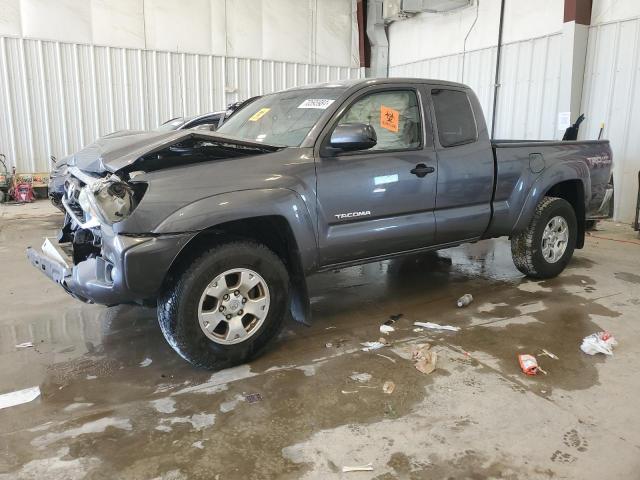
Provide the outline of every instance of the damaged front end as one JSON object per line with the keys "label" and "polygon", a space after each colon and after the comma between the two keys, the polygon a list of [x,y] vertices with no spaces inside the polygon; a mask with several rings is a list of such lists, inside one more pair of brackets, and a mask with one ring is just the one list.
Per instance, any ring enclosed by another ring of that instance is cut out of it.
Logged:
{"label": "damaged front end", "polygon": [[[134,214],[145,196],[149,196],[147,183],[150,172],[171,168],[185,168],[189,165],[221,159],[252,156],[277,151],[277,147],[189,132],[132,132],[104,137],[70,157],[61,202],[65,214],[64,223],[57,238],[47,240],[40,251],[29,247],[27,253],[32,265],[61,286],[69,293],[82,301],[110,305],[125,303],[141,303],[155,298],[173,261],[186,243],[195,236],[197,232],[153,233],[153,226],[140,218],[136,219]],[[143,217],[149,212],[140,207],[139,217]],[[135,227],[127,229],[128,217]]]}
{"label": "damaged front end", "polygon": [[112,226],[128,217],[135,209],[147,189],[146,183],[125,181],[115,174],[110,174],[103,178],[89,175],[71,167],[65,182],[64,192],[61,202],[65,211],[64,222],[57,239],[46,239],[41,252],[30,247],[26,252],[33,265],[75,297],[83,301],[110,304],[124,303],[139,300],[127,285],[123,276],[124,252],[151,239],[121,236],[114,233]]}

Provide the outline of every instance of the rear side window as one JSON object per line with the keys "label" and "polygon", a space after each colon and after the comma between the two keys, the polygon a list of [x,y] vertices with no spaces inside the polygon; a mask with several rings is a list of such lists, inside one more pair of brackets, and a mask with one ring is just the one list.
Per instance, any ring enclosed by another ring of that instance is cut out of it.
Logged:
{"label": "rear side window", "polygon": [[431,93],[434,106],[440,144],[444,147],[450,147],[474,142],[477,138],[477,133],[475,121],[472,109],[467,94],[461,91],[442,89],[433,89]]}

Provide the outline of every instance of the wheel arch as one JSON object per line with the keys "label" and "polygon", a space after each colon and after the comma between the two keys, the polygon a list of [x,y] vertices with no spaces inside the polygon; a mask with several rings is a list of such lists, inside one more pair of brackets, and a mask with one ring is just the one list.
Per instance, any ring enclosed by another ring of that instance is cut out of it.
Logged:
{"label": "wheel arch", "polygon": [[578,229],[576,241],[576,248],[580,249],[584,246],[586,226],[586,217],[584,185],[581,179],[572,179],[560,182],[552,186],[545,192],[545,196],[561,198],[571,204],[576,215],[577,225]]}
{"label": "wheel arch", "polygon": [[291,283],[291,301],[290,308],[292,316],[295,320],[305,323],[310,323],[310,306],[305,274],[307,267],[304,262],[298,240],[288,219],[279,214],[271,214],[239,218],[215,224],[200,231],[184,245],[173,260],[163,281],[163,288],[201,253],[214,246],[237,240],[247,240],[262,244],[275,253],[282,261],[289,272]]}
{"label": "wheel arch", "polygon": [[582,171],[573,169],[570,165],[562,164],[548,170],[536,180],[529,192],[511,233],[516,234],[525,230],[529,223],[539,202],[546,196],[550,196],[562,198],[571,204],[576,215],[578,226],[578,231],[576,248],[582,248],[584,244],[586,221],[586,199],[589,194],[590,186],[587,175],[587,181],[575,174]]}

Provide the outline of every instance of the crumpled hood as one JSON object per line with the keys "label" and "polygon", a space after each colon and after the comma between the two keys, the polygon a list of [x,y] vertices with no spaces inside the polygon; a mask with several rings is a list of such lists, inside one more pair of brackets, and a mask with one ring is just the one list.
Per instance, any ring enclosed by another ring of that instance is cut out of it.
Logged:
{"label": "crumpled hood", "polygon": [[279,147],[236,139],[219,134],[198,131],[180,130],[167,132],[149,131],[123,131],[115,132],[99,139],[76,153],[68,157],[68,165],[76,167],[83,171],[95,173],[115,172],[131,166],[135,167],[136,163],[144,156],[164,149],[188,140],[202,141],[211,144],[218,144],[228,151],[233,148],[241,151],[254,150],[258,153],[278,150]]}

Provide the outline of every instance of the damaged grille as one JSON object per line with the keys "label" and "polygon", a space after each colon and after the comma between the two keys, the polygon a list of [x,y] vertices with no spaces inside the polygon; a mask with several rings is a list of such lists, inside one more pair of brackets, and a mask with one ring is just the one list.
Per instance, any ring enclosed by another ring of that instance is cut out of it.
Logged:
{"label": "damaged grille", "polygon": [[64,189],[65,192],[63,197],[65,201],[65,207],[69,210],[83,223],[86,221],[85,213],[79,203],[78,200],[81,189],[86,185],[78,179],[74,177],[69,176],[65,182]]}

